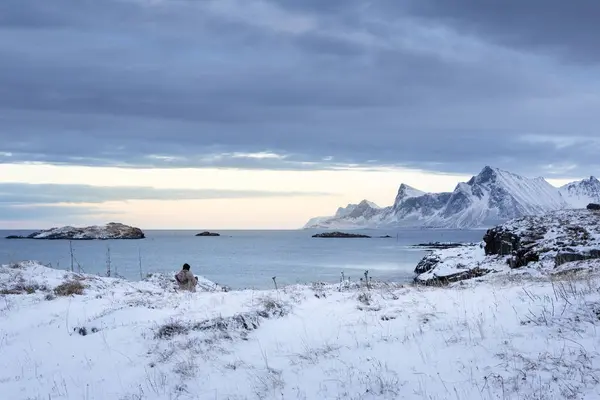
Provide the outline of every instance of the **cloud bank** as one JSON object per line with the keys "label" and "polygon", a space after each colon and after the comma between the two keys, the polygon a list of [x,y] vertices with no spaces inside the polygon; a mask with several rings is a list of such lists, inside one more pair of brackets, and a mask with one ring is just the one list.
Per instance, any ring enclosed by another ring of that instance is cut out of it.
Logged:
{"label": "cloud bank", "polygon": [[350,166],[398,166],[453,173],[474,173],[488,164],[526,174],[558,178],[575,174],[585,176],[599,169],[600,73],[596,39],[600,36],[600,5],[595,2],[533,1],[499,5],[461,0],[360,1],[356,0],[303,1],[279,0],[108,0],[89,2],[70,0],[2,0],[0,12],[0,163],[39,162],[57,164],[119,166],[137,168],[218,167],[292,170],[346,168]]}

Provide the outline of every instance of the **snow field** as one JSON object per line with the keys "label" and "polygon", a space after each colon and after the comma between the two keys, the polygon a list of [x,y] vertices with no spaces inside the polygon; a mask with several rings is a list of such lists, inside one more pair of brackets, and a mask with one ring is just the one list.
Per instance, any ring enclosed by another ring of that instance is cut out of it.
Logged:
{"label": "snow field", "polygon": [[[29,263],[0,267],[0,294],[20,283],[32,293],[6,294],[0,296],[0,393],[8,399],[399,399],[591,399],[600,396],[597,327],[600,322],[600,265],[593,261],[564,264],[552,275],[530,270],[494,274],[442,288],[425,288],[373,282],[369,288],[347,285],[288,286],[277,291],[221,291],[214,285],[196,293],[178,293],[164,281],[129,282],[116,279],[73,274]],[[65,281],[79,280],[86,286],[83,295],[53,296],[53,289]]]}

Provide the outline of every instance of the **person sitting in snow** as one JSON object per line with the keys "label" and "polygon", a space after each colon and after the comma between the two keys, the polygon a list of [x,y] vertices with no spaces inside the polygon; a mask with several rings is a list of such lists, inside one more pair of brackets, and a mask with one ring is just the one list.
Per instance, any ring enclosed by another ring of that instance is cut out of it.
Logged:
{"label": "person sitting in snow", "polygon": [[185,263],[182,268],[183,269],[174,276],[179,286],[179,289],[184,290],[188,290],[195,293],[198,280],[191,272],[189,264]]}

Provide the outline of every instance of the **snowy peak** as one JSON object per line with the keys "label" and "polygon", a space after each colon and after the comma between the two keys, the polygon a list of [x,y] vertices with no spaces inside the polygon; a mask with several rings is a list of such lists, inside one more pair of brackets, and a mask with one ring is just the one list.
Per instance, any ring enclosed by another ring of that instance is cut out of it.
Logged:
{"label": "snowy peak", "polygon": [[406,199],[418,197],[424,195],[425,193],[406,184],[402,183],[399,188],[397,195],[394,202],[394,209],[398,208]]}
{"label": "snowy peak", "polygon": [[478,175],[472,177],[467,183],[469,185],[478,184],[482,184],[495,182],[497,178],[499,173],[506,172],[489,166],[485,166]]}
{"label": "snowy peak", "polygon": [[360,212],[366,210],[370,208],[375,210],[381,208],[376,204],[365,199],[360,202],[361,203],[355,204],[349,204],[345,207],[339,207],[336,212],[335,217],[344,217],[353,214],[357,209],[359,213]]}
{"label": "snowy peak", "polygon": [[360,203],[353,207],[352,211],[347,214],[346,217],[351,218],[360,218],[362,217],[369,218],[378,213],[381,208],[374,203],[367,200],[362,200]]}
{"label": "snowy peak", "polygon": [[584,208],[590,203],[600,203],[600,181],[594,176],[590,176],[590,178],[572,182],[560,188],[560,192],[567,202],[576,208]]}
{"label": "snowy peak", "polygon": [[359,203],[359,206],[368,206],[375,209],[379,209],[382,208],[375,203],[367,200],[364,200]]}
{"label": "snowy peak", "polygon": [[529,179],[513,173],[496,168],[486,166],[478,175],[474,176],[466,183],[459,183],[445,207],[439,214],[441,225],[451,227],[465,227],[494,225],[507,219],[514,218],[525,215],[536,215],[549,211],[564,208],[568,205],[558,191],[543,178]]}

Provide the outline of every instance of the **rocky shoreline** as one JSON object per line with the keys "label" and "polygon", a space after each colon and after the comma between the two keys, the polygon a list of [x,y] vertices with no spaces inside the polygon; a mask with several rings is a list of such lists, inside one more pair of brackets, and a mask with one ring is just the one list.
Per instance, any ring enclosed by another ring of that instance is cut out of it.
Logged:
{"label": "rocky shoreline", "polygon": [[479,244],[437,249],[423,257],[415,268],[415,283],[427,285],[449,283],[481,276],[494,272],[508,272],[512,270],[532,268],[541,271],[550,271],[564,264],[600,258],[600,213],[587,209],[553,211],[541,216],[520,217],[487,230]]}
{"label": "rocky shoreline", "polygon": [[22,239],[45,240],[98,240],[131,239],[145,239],[145,234],[140,228],[129,226],[124,224],[111,222],[103,226],[97,226],[79,227],[67,226],[37,231],[25,236],[13,235],[7,236],[6,239]]}

